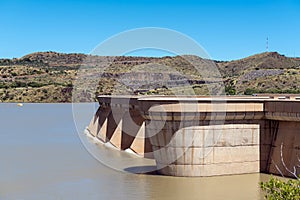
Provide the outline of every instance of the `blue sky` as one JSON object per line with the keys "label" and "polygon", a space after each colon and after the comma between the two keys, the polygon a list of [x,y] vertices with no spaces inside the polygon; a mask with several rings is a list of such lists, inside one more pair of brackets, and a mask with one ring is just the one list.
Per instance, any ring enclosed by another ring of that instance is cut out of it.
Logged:
{"label": "blue sky", "polygon": [[300,56],[300,0],[294,0],[239,0],[201,0],[197,1],[189,0],[178,1],[174,0],[164,0],[103,1],[81,0],[70,0],[60,1],[56,0],[46,1],[0,0],[0,18],[1,22],[0,37],[0,58],[7,58],[20,57],[32,52],[43,51],[48,51],[89,53],[100,43],[112,36],[128,29],[147,27],[158,27],[176,30],[192,38],[202,45],[212,58],[218,60],[231,60],[266,51],[266,38],[269,37],[269,51],[276,51],[287,56]]}

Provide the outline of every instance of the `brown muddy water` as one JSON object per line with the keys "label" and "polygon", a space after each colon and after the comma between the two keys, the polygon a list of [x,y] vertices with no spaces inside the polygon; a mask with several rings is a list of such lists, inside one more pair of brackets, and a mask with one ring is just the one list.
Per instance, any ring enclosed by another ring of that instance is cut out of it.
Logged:
{"label": "brown muddy water", "polygon": [[[12,103],[8,104],[2,103],[0,108],[0,199],[25,200],[90,199],[120,199],[124,200],[181,199],[222,200],[226,199],[235,200],[254,200],[263,199],[263,195],[258,186],[258,182],[267,180],[270,176],[263,174],[250,174],[244,175],[195,178],[171,177],[155,175],[134,174],[133,172],[151,168],[154,164],[152,160],[147,160],[125,153],[121,153],[99,144],[87,138],[83,131],[93,115],[89,112],[77,115],[76,122],[79,133],[78,135],[73,118],[72,104],[24,104],[23,108]],[[98,156],[91,155],[87,149],[92,152]],[[143,166],[138,169],[133,166]],[[96,157],[104,163],[99,162]]]}

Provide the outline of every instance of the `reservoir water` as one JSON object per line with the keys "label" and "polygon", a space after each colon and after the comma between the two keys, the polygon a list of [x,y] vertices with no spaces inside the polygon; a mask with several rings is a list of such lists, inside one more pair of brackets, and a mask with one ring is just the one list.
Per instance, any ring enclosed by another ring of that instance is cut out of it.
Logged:
{"label": "reservoir water", "polygon": [[[72,104],[24,104],[23,108],[12,103],[0,103],[0,199],[11,200],[19,199],[29,200],[87,199],[91,200],[98,199],[146,200],[159,199],[185,199],[218,200],[231,199],[256,200],[263,199],[263,195],[259,189],[258,182],[268,180],[269,175],[261,174],[254,174],[198,178],[171,177],[154,175],[135,174],[133,170],[126,170],[128,166],[137,164],[152,167],[150,161],[139,158],[107,148],[102,145],[96,144],[84,135],[83,130],[93,116],[89,113],[80,115],[80,124],[77,123],[78,133],[73,120]],[[118,165],[120,169],[124,166],[124,170],[118,171],[104,165],[96,159],[87,151],[78,135],[86,139],[85,144],[99,151],[102,160]]]}

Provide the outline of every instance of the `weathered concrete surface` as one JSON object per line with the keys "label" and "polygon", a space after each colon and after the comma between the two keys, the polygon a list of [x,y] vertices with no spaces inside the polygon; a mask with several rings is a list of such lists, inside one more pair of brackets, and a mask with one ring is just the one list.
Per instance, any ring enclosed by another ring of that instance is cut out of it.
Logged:
{"label": "weathered concrete surface", "polygon": [[[225,102],[223,100],[207,103],[199,103],[194,101],[175,104],[165,104],[153,106],[143,114],[146,119],[146,135],[153,135],[150,139],[154,153],[154,157],[157,163],[159,171],[163,174],[177,176],[207,176],[243,173],[254,173],[260,171],[259,160],[259,124],[235,124],[235,120],[255,120],[263,118],[263,103],[257,102]],[[226,121],[232,121],[232,124],[224,124]],[[238,170],[238,166],[248,166]],[[164,121],[164,127],[160,126],[161,121]],[[154,125],[147,127],[147,122]]]}
{"label": "weathered concrete surface", "polygon": [[[267,159],[265,172],[288,176],[296,176],[300,174],[300,123],[291,121],[279,121],[273,125],[273,129],[270,129],[271,133],[270,136],[272,137],[267,140],[271,145],[271,148],[264,148],[268,151],[262,151],[262,154],[266,154],[266,159]],[[262,143],[261,146],[266,145]],[[263,160],[260,161],[263,162]]]}
{"label": "weathered concrete surface", "polygon": [[[137,108],[137,98],[131,98],[125,97],[116,99],[111,102],[109,98],[104,98],[99,107],[95,115],[90,123],[88,127],[89,132],[95,137],[99,138],[103,143],[109,142],[117,148],[121,150],[131,149],[136,153],[147,158],[153,158],[152,148],[150,144],[149,139],[145,137],[145,119],[141,116],[140,112]],[[115,101],[117,103],[111,103]]]}
{"label": "weathered concrete surface", "polygon": [[[154,156],[159,166],[161,173],[177,176],[206,176],[217,175],[234,174],[242,171],[235,169],[239,166],[247,165],[247,167],[242,169],[243,173],[250,173],[259,172],[259,125],[247,125],[237,124],[235,125],[216,125],[191,127],[177,131],[170,142],[165,146],[160,146],[159,141],[161,142],[159,134],[155,135],[157,139],[152,143],[154,152]],[[225,170],[219,170],[222,166]],[[168,174],[167,168],[171,170]],[[179,169],[175,169],[177,165]],[[201,169],[200,171],[195,169]]]}
{"label": "weathered concrete surface", "polygon": [[207,176],[248,173],[263,172],[293,176],[293,172],[300,174],[299,167],[294,167],[299,165],[300,145],[300,101],[296,101],[297,97],[293,96],[290,100],[283,100],[278,97],[274,98],[261,97],[249,98],[233,97],[229,98],[217,97],[211,98],[179,97],[121,97],[99,96],[100,106],[88,128],[91,134],[104,142],[109,142],[119,149],[124,150],[129,148],[138,154],[148,158],[155,158],[159,172],[166,175],[181,176]]}

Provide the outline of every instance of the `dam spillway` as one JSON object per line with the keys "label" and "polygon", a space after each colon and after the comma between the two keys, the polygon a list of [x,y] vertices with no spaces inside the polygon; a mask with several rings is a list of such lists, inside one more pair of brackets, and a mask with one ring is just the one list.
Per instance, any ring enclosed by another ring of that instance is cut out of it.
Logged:
{"label": "dam spillway", "polygon": [[178,176],[212,176],[263,172],[288,176],[292,176],[292,172],[299,174],[300,140],[300,103],[295,95],[283,98],[281,96],[233,97],[220,96],[216,97],[196,97],[148,96],[144,97],[134,96],[98,96],[100,106],[87,128],[90,134],[105,143],[109,142],[121,151],[129,149],[142,157],[155,159],[158,172],[165,175]]}

